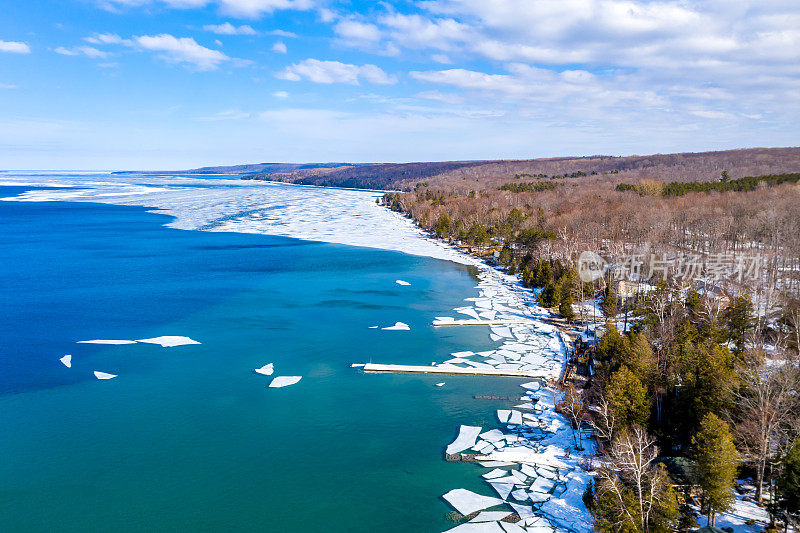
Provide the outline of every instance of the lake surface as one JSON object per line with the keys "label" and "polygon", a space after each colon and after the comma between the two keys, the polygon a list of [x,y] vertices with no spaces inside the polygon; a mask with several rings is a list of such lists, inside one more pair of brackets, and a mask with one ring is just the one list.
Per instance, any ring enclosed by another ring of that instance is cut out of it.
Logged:
{"label": "lake surface", "polygon": [[[454,526],[444,518],[450,508],[439,496],[457,486],[480,491],[479,466],[443,462],[442,448],[452,440],[460,423],[494,426],[494,402],[472,398],[476,394],[518,394],[518,380],[399,375],[366,375],[349,366],[358,361],[425,364],[448,359],[451,352],[493,348],[484,329],[430,327],[433,317],[449,313],[475,294],[475,269],[447,261],[391,251],[265,235],[176,229],[163,226],[176,220],[138,207],[72,202],[0,202],[0,512],[1,531],[440,531]],[[75,343],[87,339],[139,339],[163,335],[186,335],[203,344],[170,348],[147,344],[108,346]],[[277,375],[302,375],[300,383],[281,389],[267,389],[270,379],[251,370],[273,361]],[[0,198],[50,190],[23,185],[0,187]],[[388,326],[398,321],[410,324],[411,331],[383,331],[369,326]],[[117,379],[97,381],[93,370],[119,374]],[[72,368],[63,367],[58,358],[72,353]],[[412,286],[397,286],[395,279],[407,280]]]}

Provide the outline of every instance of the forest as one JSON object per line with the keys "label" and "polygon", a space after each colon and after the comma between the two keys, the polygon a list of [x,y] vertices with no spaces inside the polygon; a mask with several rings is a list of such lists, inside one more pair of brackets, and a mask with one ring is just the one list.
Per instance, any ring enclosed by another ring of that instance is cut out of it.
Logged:
{"label": "forest", "polygon": [[[771,531],[800,527],[800,247],[800,173],[734,178],[725,169],[703,181],[671,182],[642,178],[635,187],[619,187],[613,182],[546,181],[493,183],[471,189],[418,183],[411,192],[385,194],[381,203],[410,217],[422,228],[516,274],[524,285],[538,289],[540,304],[581,327],[593,347],[592,374],[583,385],[566,384],[560,410],[573,421],[573,428],[590,425],[603,453],[594,483],[583,497],[601,533],[688,531],[700,525],[714,525],[717,514],[732,508],[736,489],[749,482],[755,486],[755,500],[769,512]],[[613,276],[615,263],[628,254],[644,257],[643,264],[652,264],[652,257],[691,257],[698,267],[691,272],[642,268],[633,293]],[[736,259],[756,257],[760,267],[748,276],[713,278],[712,258]],[[609,261],[608,275],[589,282],[580,279],[578,257],[585,250],[596,252]],[[594,322],[584,315],[593,306],[602,317]]]}

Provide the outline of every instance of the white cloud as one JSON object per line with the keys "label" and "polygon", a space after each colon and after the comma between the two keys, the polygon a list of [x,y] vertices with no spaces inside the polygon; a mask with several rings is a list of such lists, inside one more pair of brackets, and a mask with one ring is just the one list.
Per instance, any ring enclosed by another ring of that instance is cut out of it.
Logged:
{"label": "white cloud", "polygon": [[396,77],[389,75],[376,65],[368,64],[361,66],[334,61],[322,61],[315,59],[307,59],[298,63],[293,64],[277,75],[278,78],[293,81],[300,81],[304,79],[312,82],[325,84],[344,83],[358,85],[361,79],[373,84],[389,85],[397,82]]}
{"label": "white cloud", "polygon": [[295,33],[279,29],[264,32],[268,35],[290,38],[295,38],[299,37]]}
{"label": "white cloud", "polygon": [[272,93],[272,96],[283,99],[289,97],[289,93],[285,91],[276,91]]}
{"label": "white cloud", "polygon": [[92,58],[104,58],[108,57],[109,53],[90,46],[79,46],[68,49],[62,46],[60,46],[54,49],[54,52],[61,55],[73,56],[82,55]]}
{"label": "white cloud", "polygon": [[247,25],[235,26],[229,22],[217,25],[204,25],[203,30],[222,35],[255,35],[258,33],[251,26]]}
{"label": "white cloud", "polygon": [[1,83],[0,84],[0,89],[14,89],[18,88],[18,86],[13,84]]}
{"label": "white cloud", "polygon": [[199,70],[212,70],[218,68],[221,63],[232,59],[218,50],[209,49],[200,45],[192,38],[177,38],[167,33],[153,36],[138,36],[133,38],[136,45],[142,49],[150,51],[159,52],[161,57],[170,62],[191,64]]}
{"label": "white cloud", "polygon": [[271,13],[277,10],[306,10],[311,9],[314,5],[314,0],[217,0],[222,11],[234,16],[250,18],[257,18],[265,14]]}
{"label": "white cloud", "polygon": [[286,54],[287,52],[287,47],[284,42],[278,41],[273,44],[271,50],[276,53]]}
{"label": "white cloud", "polygon": [[26,43],[17,41],[6,41],[0,40],[0,52],[12,53],[27,54],[31,52],[30,47]]}
{"label": "white cloud", "polygon": [[84,38],[84,40],[92,44],[100,45],[105,44],[116,44],[133,45],[132,41],[128,39],[122,39],[119,35],[115,34],[107,33],[102,34],[97,34]]}
{"label": "white cloud", "polygon": [[237,109],[232,109],[219,112],[211,116],[203,117],[198,118],[199,121],[208,122],[222,121],[233,120],[241,120],[246,119],[251,117],[251,114]]}
{"label": "white cloud", "polygon": [[444,54],[432,54],[431,56],[431,60],[438,63],[443,64],[452,64],[453,62],[450,58],[450,57]]}
{"label": "white cloud", "polygon": [[216,4],[222,12],[236,17],[249,18],[257,18],[265,14],[270,14],[277,10],[307,10],[314,7],[315,0],[97,0],[100,6],[111,11],[117,12],[124,8],[132,8],[150,5],[162,5],[169,8],[182,9],[200,8],[210,4]]}
{"label": "white cloud", "polygon": [[381,38],[381,33],[378,27],[373,24],[362,23],[354,20],[342,20],[333,27],[334,31],[339,37],[348,41],[367,42],[378,42]]}

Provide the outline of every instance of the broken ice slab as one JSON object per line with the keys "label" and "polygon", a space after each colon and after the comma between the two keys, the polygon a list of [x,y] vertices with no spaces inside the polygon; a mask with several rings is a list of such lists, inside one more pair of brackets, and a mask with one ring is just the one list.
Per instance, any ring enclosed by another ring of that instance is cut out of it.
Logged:
{"label": "broken ice slab", "polygon": [[457,526],[444,532],[445,533],[506,533],[501,527],[499,522],[481,522],[477,523],[469,522]]}
{"label": "broken ice slab", "polygon": [[492,481],[488,482],[492,487],[498,494],[503,500],[507,500],[511,492],[516,487],[510,483],[497,483]]}
{"label": "broken ice slab", "polygon": [[486,522],[497,522],[507,517],[512,513],[508,511],[482,511],[475,517],[469,521],[473,523]]}
{"label": "broken ice slab", "polygon": [[461,425],[459,431],[457,438],[450,444],[446,447],[446,453],[449,454],[459,453],[464,450],[473,447],[476,443],[477,436],[481,433],[482,428],[480,427]]}
{"label": "broken ice slab", "polygon": [[72,357],[69,353],[60,358],[59,360],[62,364],[68,368],[71,368],[71,361]]}
{"label": "broken ice slab", "polygon": [[261,374],[267,376],[272,375],[274,372],[274,367],[273,363],[269,363],[267,364],[266,364],[261,367],[254,370],[256,373]]}
{"label": "broken ice slab", "polygon": [[105,380],[112,379],[117,377],[117,375],[112,374],[99,371],[94,371],[93,373],[98,380]]}
{"label": "broken ice slab", "polygon": [[301,380],[302,376],[279,376],[274,378],[269,385],[269,388],[278,388],[288,386],[295,384]]}
{"label": "broken ice slab", "polygon": [[488,479],[493,479],[498,477],[502,477],[506,475],[507,471],[500,469],[496,468],[482,475],[483,478]]}
{"label": "broken ice slab", "polygon": [[163,347],[173,347],[187,345],[197,345],[202,343],[185,336],[161,336],[157,337],[137,340],[137,342],[161,345]]}
{"label": "broken ice slab", "polygon": [[102,339],[95,339],[93,340],[77,341],[77,343],[95,344],[112,345],[119,345],[134,344],[137,342],[133,340]]}
{"label": "broken ice slab", "polygon": [[392,326],[380,328],[383,330],[390,330],[405,331],[410,330],[410,327],[406,324],[402,322],[397,322]]}
{"label": "broken ice slab", "polygon": [[503,500],[493,497],[484,496],[465,489],[454,489],[443,495],[443,498],[455,508],[459,512],[465,516],[497,505],[504,504]]}
{"label": "broken ice slab", "polygon": [[399,279],[394,282],[397,284],[403,286],[409,286],[411,285],[409,282],[402,280]]}
{"label": "broken ice slab", "polygon": [[507,423],[511,415],[511,410],[497,410],[497,414],[498,418],[501,423]]}

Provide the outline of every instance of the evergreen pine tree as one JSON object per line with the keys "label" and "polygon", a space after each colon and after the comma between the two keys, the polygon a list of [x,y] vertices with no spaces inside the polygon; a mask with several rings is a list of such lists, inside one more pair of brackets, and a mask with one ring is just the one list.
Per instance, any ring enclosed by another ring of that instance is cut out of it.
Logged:
{"label": "evergreen pine tree", "polygon": [[714,526],[713,517],[717,511],[727,511],[734,499],[732,491],[736,477],[739,455],[735,447],[728,424],[713,413],[709,413],[702,419],[700,428],[692,440],[693,449],[692,453],[696,466],[697,483],[702,488],[703,494],[704,507],[708,515],[708,524]]}
{"label": "evergreen pine tree", "polygon": [[611,410],[615,418],[617,426],[621,428],[638,426],[643,428],[647,426],[650,413],[650,405],[646,388],[635,374],[630,371],[626,366],[622,366],[619,370],[612,375],[606,388],[607,399]]}

